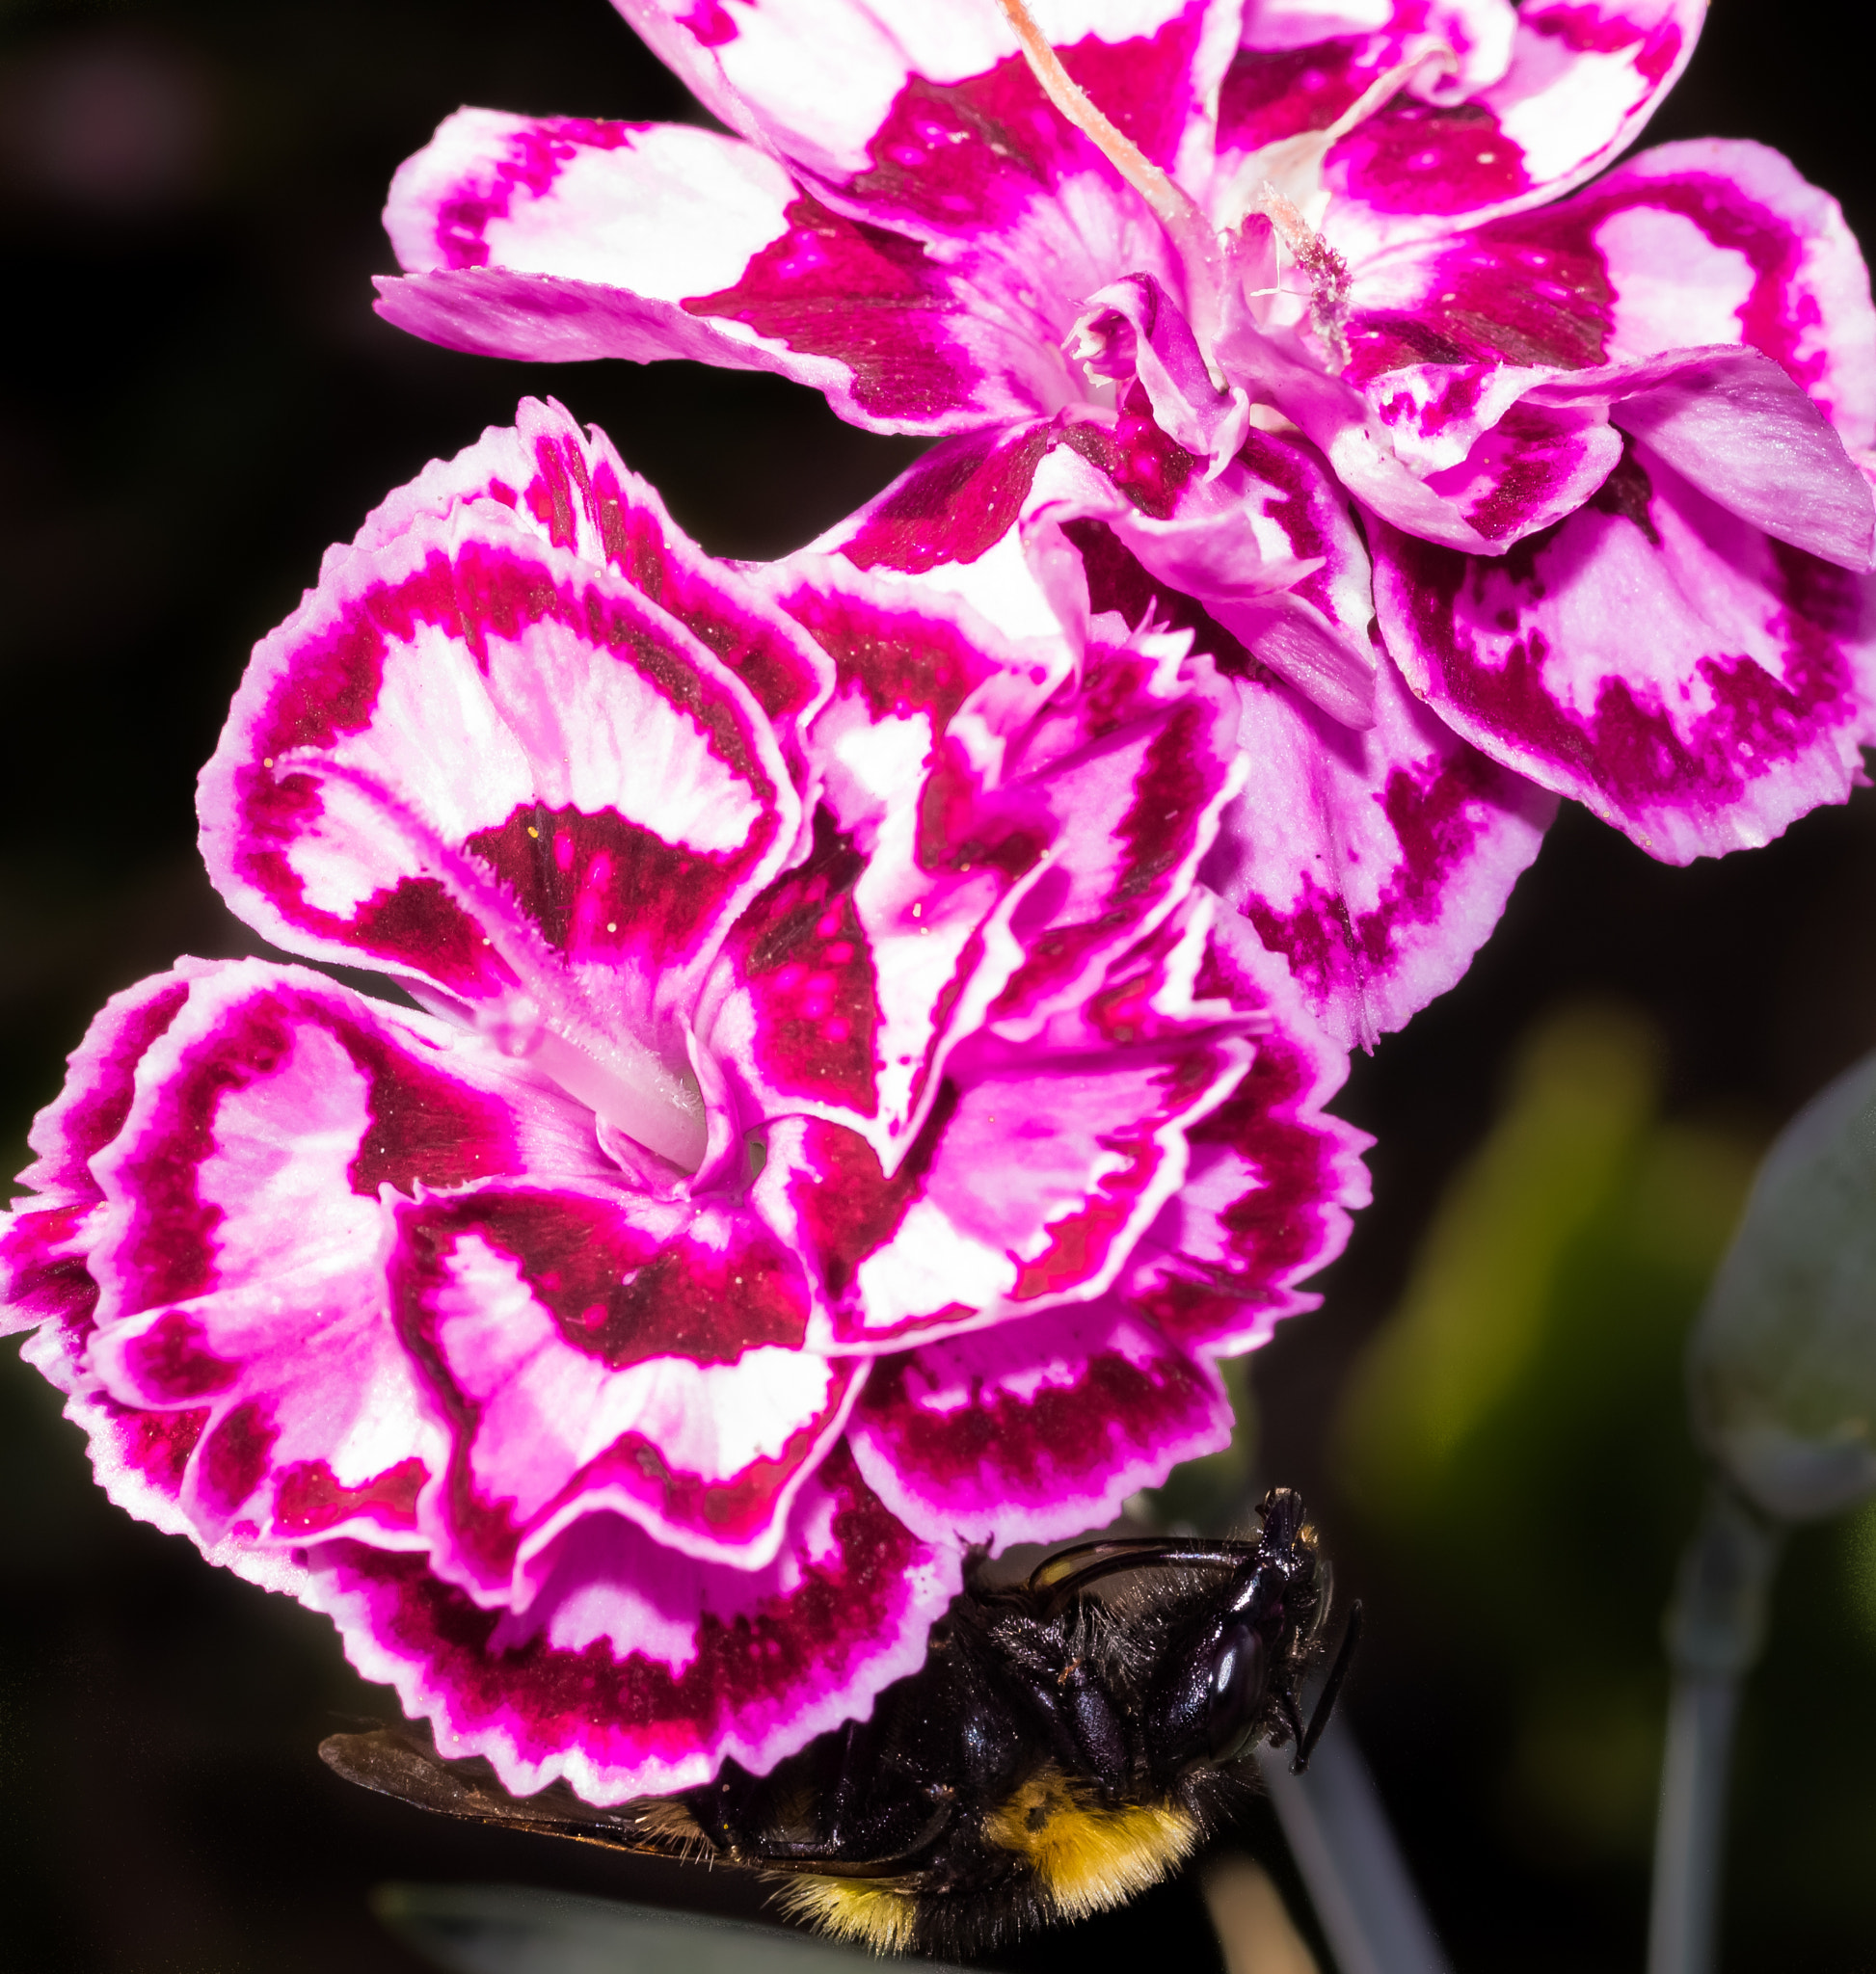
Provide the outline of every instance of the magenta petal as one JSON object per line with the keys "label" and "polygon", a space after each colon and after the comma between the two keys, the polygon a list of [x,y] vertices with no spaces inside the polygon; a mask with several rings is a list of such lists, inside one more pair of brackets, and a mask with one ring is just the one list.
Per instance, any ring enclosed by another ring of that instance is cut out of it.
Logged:
{"label": "magenta petal", "polygon": [[1092,1055],[984,1045],[958,1082],[947,1082],[917,1145],[890,1176],[863,1137],[819,1121],[779,1123],[771,1130],[767,1164],[751,1196],[773,1225],[786,1230],[817,1273],[823,1308],[809,1342],[826,1349],[873,1350],[978,1326],[988,1318],[1095,1297],[1113,1280],[1139,1234],[1185,1177],[1187,1134],[1242,1080],[1252,1046],[1230,1022],[1217,1022],[1190,1037]]}
{"label": "magenta petal", "polygon": [[1297,1286],[1342,1251],[1353,1211],[1369,1202],[1369,1180],[1359,1155],[1369,1139],[1324,1109],[1347,1077],[1347,1056],[1316,1024],[1282,960],[1262,947],[1245,921],[1221,919],[1198,987],[1263,1022],[1252,1065],[1231,1096],[1190,1133],[1192,1163],[1185,1183],[1139,1243],[1121,1287],[1175,1345],[1233,1355],[1264,1344],[1281,1318],[1314,1307],[1319,1299]]}
{"label": "magenta petal", "polygon": [[186,1003],[144,1054],[119,1135],[91,1161],[104,1201],[86,1263],[100,1291],[87,1367],[114,1402],[146,1418],[174,1412],[169,1430],[189,1435],[174,1494],[200,1540],[282,1541],[355,1524],[376,1540],[416,1547],[415,1497],[442,1469],[448,1442],[391,1327],[383,1278],[387,1191],[453,1185],[543,1161],[590,1172],[602,1162],[574,1106],[432,1019],[375,1006],[311,973],[244,961],[196,972]]}
{"label": "magenta petal", "polygon": [[1458,981],[1495,925],[1514,883],[1536,856],[1557,798],[1478,752],[1410,693],[1384,654],[1376,680],[1376,725],[1360,734],[1339,728],[1276,681],[1242,680],[1240,743],[1252,761],[1246,787],[1229,811],[1205,874],[1273,951],[1283,955],[1314,1015],[1344,1046],[1369,1046]]}
{"label": "magenta petal", "polygon": [[399,169],[385,218],[407,278],[381,281],[379,312],[408,331],[454,348],[534,360],[690,358],[729,367],[770,369],[823,390],[844,414],[878,429],[939,432],[1048,405],[1060,359],[973,305],[966,280],[929,257],[920,242],[837,214],[755,146],[684,125],[636,125],[466,110],[445,120],[429,147]]}
{"label": "magenta petal", "polygon": [[831,670],[824,654],[735,567],[706,555],[672,520],[656,489],[627,467],[609,440],[597,427],[583,428],[558,403],[523,399],[512,427],[495,427],[451,460],[432,462],[414,481],[390,494],[367,519],[352,547],[372,552],[394,545],[423,515],[442,520],[458,507],[484,501],[504,509],[546,541],[590,564],[608,564],[660,609],[679,622],[745,683],[790,746],[831,686]]}
{"label": "magenta petal", "polygon": [[221,890],[270,938],[316,956],[382,966],[466,1003],[486,1003],[517,1054],[532,1052],[624,1132],[694,1168],[703,1145],[694,1091],[687,1091],[683,1019],[734,919],[796,847],[800,806],[772,727],[745,686],[690,633],[614,573],[553,547],[491,501],[415,516],[395,542],[328,558],[318,590],[256,652],[201,790],[204,856]]}
{"label": "magenta petal", "polygon": [[1018,1541],[1054,1541],[1108,1523],[1134,1490],[1161,1483],[1173,1464],[1225,1445],[1233,1417],[1220,1378],[1210,1364],[1172,1347],[1148,1323],[1110,1299],[1004,1324],[888,1358],[877,1366],[848,1435],[860,1471],[900,1520],[929,1539],[1002,1548]]}
{"label": "magenta petal", "polygon": [[1452,379],[1442,396],[1466,386],[1476,364],[1580,370],[1719,345],[1753,346],[1774,360],[1810,395],[1854,451],[1876,437],[1876,327],[1863,257],[1835,200],[1805,181],[1783,157],[1758,145],[1709,139],[1651,148],[1558,204],[1427,242],[1353,270],[1349,327],[1352,376],[1385,394],[1381,374],[1445,369]]}
{"label": "magenta petal", "polygon": [[1666,862],[1764,842],[1819,803],[1844,800],[1858,772],[1871,650],[1866,581],[1773,540],[1709,500],[1638,444],[1593,501],[1553,532],[1498,561],[1460,555],[1377,525],[1376,593],[1383,635],[1408,682],[1457,731],[1510,768],[1585,804]]}
{"label": "magenta petal", "polygon": [[483,1612],[427,1571],[421,1560],[337,1542],[308,1549],[303,1600],[337,1623],[352,1661],[365,1676],[391,1684],[410,1716],[431,1720],[445,1756],[486,1755],[506,1788],[524,1795],[563,1778],[589,1801],[607,1803],[701,1785],[730,1757],[760,1774],[820,1733],[867,1711],[876,1693],[924,1663],[928,1630],[962,1586],[958,1551],[923,1542],[886,1511],[838,1449],[797,1498],[784,1549],[766,1568],[748,1572],[696,1561],[657,1545],[626,1522],[596,1516],[565,1535],[525,1615]]}
{"label": "magenta petal", "polygon": [[557,1539],[585,1515],[613,1512],[634,1521],[661,1542],[701,1560],[757,1568],[774,1557],[791,1501],[841,1429],[862,1371],[801,1349],[808,1325],[808,1290],[797,1264],[752,1214],[678,1199],[646,1199],[592,1183],[580,1189],[493,1186],[398,1208],[389,1279],[396,1329],[454,1437],[446,1482],[422,1511],[436,1572],[486,1605],[525,1608]]}
{"label": "magenta petal", "polygon": [[1152,275],[1135,274],[1087,297],[1087,308],[1076,331],[1076,354],[1089,370],[1122,383],[1137,376],[1162,430],[1188,451],[1220,466],[1236,454],[1249,428],[1248,404],[1243,390],[1220,389],[1213,381],[1190,323]]}
{"label": "magenta petal", "polygon": [[39,1197],[20,1201],[12,1214],[0,1214],[0,1336],[28,1328],[51,1318],[81,1340],[89,1328],[97,1290],[86,1261],[97,1238],[96,1211],[105,1200],[89,1161],[116,1138],[131,1109],[137,1066],[188,1000],[191,981],[206,970],[205,963],[185,958],[169,974],[153,976],[113,997],[94,1019],[83,1040],[67,1058],[67,1079],[58,1098],[38,1114],[28,1135],[37,1159],[18,1176]]}
{"label": "magenta petal", "polygon": [[1520,9],[1509,66],[1502,77],[1456,101],[1419,100],[1405,93],[1340,139],[1328,152],[1324,178],[1332,193],[1329,237],[1351,258],[1442,230],[1527,209],[1583,182],[1630,144],[1691,56],[1703,10],[1702,0],[1543,0]]}
{"label": "magenta petal", "polygon": [[[976,215],[998,212],[1071,159],[1092,154],[1044,100],[998,10],[920,5],[917,0],[863,5],[854,0],[762,0],[761,6],[696,6],[693,0],[616,0],[621,12],[719,117],[896,220],[915,213],[935,227],[965,228]],[[1044,11],[1042,20],[1072,76],[1152,160],[1167,168],[1202,166],[1211,148],[1211,102],[1239,29],[1236,0],[1135,0],[1119,10],[1072,3]],[[947,139],[959,126],[982,133],[973,155]]]}

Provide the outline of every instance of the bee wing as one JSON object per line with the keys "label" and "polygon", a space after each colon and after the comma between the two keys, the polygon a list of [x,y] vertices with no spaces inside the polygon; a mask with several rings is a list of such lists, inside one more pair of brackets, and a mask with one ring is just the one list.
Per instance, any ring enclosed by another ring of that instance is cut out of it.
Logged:
{"label": "bee wing", "polygon": [[626,1852],[678,1858],[718,1855],[683,1804],[669,1798],[646,1798],[607,1809],[586,1803],[561,1783],[527,1798],[512,1797],[480,1763],[447,1763],[412,1731],[382,1727],[373,1731],[331,1736],[320,1744],[319,1755],[341,1778],[440,1814],[585,1842]]}

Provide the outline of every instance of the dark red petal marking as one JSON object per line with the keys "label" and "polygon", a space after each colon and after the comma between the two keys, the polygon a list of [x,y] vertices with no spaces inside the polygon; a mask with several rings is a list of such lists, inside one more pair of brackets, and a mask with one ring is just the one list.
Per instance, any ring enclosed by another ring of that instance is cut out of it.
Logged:
{"label": "dark red petal marking", "polygon": [[87,1266],[86,1224],[94,1205],[87,1203],[35,1210],[28,1203],[15,1210],[10,1220],[0,1221],[0,1335],[49,1319],[88,1332],[97,1297],[97,1286]]}
{"label": "dark red petal marking", "polygon": [[1106,426],[1078,421],[1067,425],[1062,440],[1107,476],[1137,509],[1153,519],[1166,520],[1174,513],[1179,494],[1200,462],[1167,436],[1151,417],[1129,410],[1112,431]]}
{"label": "dark red petal marking", "polygon": [[805,1286],[792,1260],[752,1216],[721,1216],[721,1228],[733,1236],[721,1248],[634,1224],[616,1207],[578,1194],[523,1192],[493,1187],[399,1213],[400,1242],[389,1270],[401,1326],[427,1362],[437,1363],[432,1305],[447,1258],[461,1240],[471,1234],[511,1257],[569,1345],[616,1370],[656,1357],[681,1355],[700,1364],[736,1362],[746,1350],[764,1345],[800,1346],[806,1334]]}
{"label": "dark red petal marking", "polygon": [[518,808],[499,827],[476,832],[467,839],[467,848],[490,866],[552,947],[603,957],[608,947],[667,950],[688,947],[718,909],[722,888],[747,861],[746,847],[719,855],[672,842],[614,813],[585,814],[570,807],[551,811],[536,803]]}
{"label": "dark red petal marking", "polygon": [[882,566],[917,574],[949,562],[971,563],[991,548],[1016,524],[1041,461],[1059,440],[1054,423],[1037,423],[943,440],[924,456],[872,508],[859,530],[839,551],[862,570]]}
{"label": "dark red petal marking", "polygon": [[890,1239],[919,1195],[959,1098],[953,1084],[942,1085],[919,1136],[891,1179],[887,1178],[871,1146],[855,1133],[820,1120],[808,1120],[803,1131],[803,1157],[789,1185],[789,1200],[807,1243],[809,1259],[817,1268],[831,1300],[844,1298],[860,1262]]}
{"label": "dark red petal marking", "polygon": [[890,607],[864,596],[802,583],[777,600],[829,655],[836,665],[838,693],[859,688],[873,718],[927,716],[935,739],[941,735],[967,695],[997,669],[995,661],[944,616],[923,614],[907,600],[896,600]]}
{"label": "dark red petal marking", "polygon": [[211,1352],[200,1324],[184,1311],[170,1311],[129,1344],[125,1355],[138,1385],[158,1401],[180,1401],[206,1397],[228,1388],[240,1374],[240,1367]]}
{"label": "dark red petal marking", "polygon": [[878,1113],[876,1039],[880,1019],[872,950],[852,900],[852,887],[865,869],[865,860],[823,807],[816,812],[814,847],[805,863],[774,881],[740,918],[724,951],[751,1005],[754,1023],[751,1045],[766,1087],[783,1095],[842,1106],[865,1117]]}
{"label": "dark red petal marking", "polygon": [[626,1218],[632,1201],[623,1195],[617,1207],[580,1195],[489,1190],[399,1210],[399,1240],[388,1269],[394,1318],[407,1349],[452,1423],[452,1453],[445,1483],[452,1539],[480,1583],[505,1586],[526,1532],[595,1490],[613,1486],[644,1501],[667,1522],[704,1528],[719,1543],[752,1542],[770,1527],[785,1492],[797,1483],[826,1423],[816,1419],[792,1432],[777,1455],[755,1457],[731,1476],[697,1475],[677,1469],[650,1437],[629,1429],[574,1474],[551,1502],[523,1520],[511,1498],[491,1498],[475,1476],[474,1457],[484,1406],[463,1389],[447,1360],[442,1336],[444,1290],[457,1243],[470,1236],[512,1258],[568,1346],[616,1371],[657,1358],[684,1357],[697,1364],[732,1364],[759,1346],[798,1347],[807,1335],[807,1286],[797,1263],[751,1214],[711,1214],[713,1244],[674,1225],[652,1231]]}
{"label": "dark red petal marking", "polygon": [[1616,216],[1647,210],[1676,215],[1692,223],[1716,250],[1741,255],[1753,273],[1752,290],[1739,311],[1741,340],[1770,356],[1808,390],[1820,385],[1830,362],[1828,346],[1800,355],[1800,338],[1820,320],[1818,302],[1805,287],[1806,233],[1728,176],[1691,170],[1663,175],[1620,170],[1598,183],[1553,205],[1488,223],[1426,254],[1422,300],[1410,314],[1384,310],[1353,313],[1348,325],[1352,379],[1360,384],[1386,370],[1420,362],[1546,364],[1577,369],[1606,362],[1616,299],[1607,261],[1596,242],[1597,228]]}
{"label": "dark red petal marking", "polygon": [[1330,149],[1327,166],[1353,195],[1382,213],[1462,214],[1516,198],[1537,182],[1526,173],[1523,148],[1503,130],[1496,116],[1483,105],[1468,103],[1447,109],[1400,98],[1338,140]]}
{"label": "dark red petal marking", "polygon": [[1225,676],[1273,681],[1276,676],[1260,664],[1235,635],[1215,621],[1194,597],[1166,586],[1150,574],[1105,522],[1084,519],[1065,522],[1063,531],[1081,555],[1089,587],[1090,608],[1095,612],[1117,611],[1131,628],[1138,629],[1151,612],[1169,627],[1193,632],[1194,652],[1206,654]]}
{"label": "dark red petal marking", "polygon": [[276,1486],[273,1524],[279,1534],[289,1536],[313,1536],[360,1514],[368,1514],[393,1529],[415,1530],[417,1495],[429,1476],[421,1458],[411,1456],[353,1486],[339,1481],[324,1459],[296,1461],[281,1470]]}
{"label": "dark red petal marking", "polygon": [[1270,144],[1309,131],[1327,129],[1355,102],[1380,72],[1376,62],[1359,60],[1365,40],[1346,37],[1284,50],[1241,49],[1232,62],[1220,89],[1218,124],[1219,150],[1255,151]]}
{"label": "dark red petal marking", "polygon": [[[1219,1081],[1223,1066],[1218,1053],[1197,1041],[1182,1052],[1163,1056],[1159,1083],[1164,1093],[1157,1113],[1113,1131],[1101,1140],[1107,1150],[1126,1157],[1128,1162],[1118,1170],[1105,1173],[1088,1191],[1084,1207],[1049,1223],[1047,1245],[1019,1267],[1009,1299],[1017,1304],[1062,1293],[1101,1272],[1138,1210],[1139,1199],[1163,1169],[1166,1156],[1151,1128],[1190,1107]],[[1203,1121],[1186,1126],[1187,1143],[1198,1143]]]}
{"label": "dark red petal marking", "polygon": [[[1389,531],[1386,552],[1398,567],[1410,634],[1432,666],[1430,700],[1461,707],[1476,737],[1486,734],[1581,773],[1615,811],[1630,816],[1660,804],[1733,802],[1774,762],[1801,758],[1819,745],[1820,719],[1852,707],[1858,688],[1847,647],[1859,634],[1864,605],[1859,577],[1781,543],[1767,542],[1786,661],[1782,680],[1751,658],[1716,650],[1696,668],[1714,704],[1682,729],[1653,693],[1614,673],[1600,680],[1593,712],[1579,715],[1567,707],[1543,680],[1550,641],[1540,625],[1523,621],[1578,564],[1571,540],[1606,517],[1627,522],[1654,541],[1651,474],[1677,483],[1658,462],[1645,466],[1631,441],[1623,460],[1580,514],[1520,543],[1502,560],[1487,562]],[[1681,486],[1678,496],[1698,512],[1707,507],[1702,496]]]}
{"label": "dark red petal marking", "polygon": [[68,1187],[89,1200],[103,1197],[87,1166],[91,1157],[116,1139],[129,1113],[135,1091],[135,1069],[148,1049],[171,1026],[190,993],[186,979],[164,984],[152,980],[117,998],[96,1019],[73,1057],[73,1072],[62,1095],[36,1122],[32,1141],[46,1153],[45,1162],[25,1178],[42,1190],[56,1185]]}
{"label": "dark red petal marking", "polygon": [[1382,973],[1394,962],[1399,942],[1412,927],[1435,925],[1449,906],[1448,881],[1465,867],[1510,805],[1511,780],[1505,769],[1472,747],[1462,746],[1425,764],[1424,774],[1405,764],[1391,770],[1380,793],[1380,805],[1400,847],[1394,870],[1374,907],[1352,915],[1341,893],[1323,887],[1305,870],[1296,901],[1280,913],[1252,895],[1244,910],[1267,948],[1283,955],[1316,1000],[1326,1000],[1338,992],[1358,994],[1364,972]]}
{"label": "dark red petal marking", "polygon": [[270,1453],[280,1433],[264,1400],[250,1400],[226,1413],[202,1444],[197,1463],[197,1482],[206,1503],[221,1513],[229,1514],[250,1497],[268,1470]]}
{"label": "dark red petal marking", "polygon": [[[763,812],[742,845],[698,862],[695,871],[710,871],[718,897],[768,855],[778,827],[777,791],[742,723],[742,709],[698,675],[684,653],[655,635],[636,602],[532,561],[507,545],[471,541],[428,554],[421,568],[403,579],[376,584],[342,607],[335,622],[292,643],[247,744],[250,761],[234,770],[239,805],[239,840],[230,846],[234,874],[256,888],[293,926],[416,971],[470,1000],[502,993],[515,983],[476,926],[431,877],[406,878],[344,916],[311,905],[289,860],[290,849],[316,824],[320,809],[317,780],[307,772],[275,773],[265,763],[300,747],[329,747],[342,733],[361,732],[372,719],[389,642],[409,642],[426,626],[461,642],[485,668],[489,635],[515,643],[535,627],[557,626],[586,645],[616,653],[704,734],[712,755],[747,787]],[[552,903],[533,893],[551,923]]]}
{"label": "dark red petal marking", "polygon": [[[1087,1356],[1070,1381],[1036,1380],[1026,1397],[1005,1386],[977,1392],[970,1403],[940,1408],[920,1402],[916,1390],[922,1352],[892,1355],[876,1366],[856,1410],[855,1426],[868,1435],[912,1494],[953,1500],[959,1508],[994,1518],[1004,1532],[1028,1510],[1062,1493],[1098,1487],[1112,1472],[1172,1438],[1189,1435],[1210,1424],[1217,1399],[1210,1380],[1189,1357],[1168,1349],[1151,1364],[1138,1364],[1116,1349]],[[974,1526],[968,1533],[977,1540],[986,1534]]]}
{"label": "dark red petal marking", "polygon": [[690,315],[734,319],[803,355],[832,357],[851,369],[853,399],[863,411],[883,418],[924,415],[971,403],[979,372],[945,326],[947,317],[960,308],[952,281],[919,243],[887,229],[843,218],[805,192],[787,207],[788,231],[756,253],[736,284],[682,303]]}
{"label": "dark red petal marking", "polygon": [[97,1430],[108,1436],[119,1456],[154,1487],[173,1498],[180,1494],[188,1463],[201,1438],[212,1413],[208,1407],[171,1411],[145,1411],[121,1405],[106,1395],[90,1395],[86,1402],[103,1415]]}
{"label": "dark red petal marking", "polygon": [[[1033,202],[1055,199],[1060,174],[1069,170],[1097,171],[1118,187],[1112,166],[1046,100],[1025,58],[1014,54],[978,75],[941,85],[915,74],[901,90],[870,147],[871,167],[848,182],[845,190],[880,214],[944,235],[960,234],[982,240],[996,253]],[[1057,49],[1065,68],[1112,120],[1155,163],[1170,168],[1194,112],[1191,75],[1206,9],[1195,1],[1153,35],[1110,43],[1093,35]]]}

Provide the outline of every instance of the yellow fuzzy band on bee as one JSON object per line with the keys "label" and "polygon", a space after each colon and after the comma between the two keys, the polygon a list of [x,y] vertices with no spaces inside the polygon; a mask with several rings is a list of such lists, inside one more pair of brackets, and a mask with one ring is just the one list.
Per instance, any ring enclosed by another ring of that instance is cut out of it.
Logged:
{"label": "yellow fuzzy band on bee", "polygon": [[1158,1881],[1182,1863],[1197,1846],[1202,1832],[1194,1817],[1169,1803],[1104,1807],[1051,1765],[1030,1776],[1005,1804],[984,1820],[984,1833],[993,1843],[1025,1856],[1033,1871],[1039,1895],[1064,1919],[1077,1919],[1115,1907]]}
{"label": "yellow fuzzy band on bee", "polygon": [[779,1904],[790,1916],[808,1922],[824,1934],[851,1941],[883,1955],[906,1951],[913,1941],[917,1903],[915,1894],[880,1881],[813,1876],[791,1877],[783,1890]]}

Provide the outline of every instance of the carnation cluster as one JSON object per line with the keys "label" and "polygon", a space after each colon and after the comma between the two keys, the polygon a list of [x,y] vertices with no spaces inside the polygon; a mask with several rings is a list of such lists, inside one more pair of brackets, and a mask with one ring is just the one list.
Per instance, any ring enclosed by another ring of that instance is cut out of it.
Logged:
{"label": "carnation cluster", "polygon": [[1854,784],[1876,713],[1870,587],[1876,335],[1864,266],[1834,202],[1762,147],[1715,140],[1622,154],[1692,51],[1695,0],[617,0],[723,130],[459,112],[395,178],[383,313],[432,341],[518,359],[687,359],[793,377],[859,425],[935,440],[908,473],[810,548],[762,568],[712,561],[601,434],[541,401],[390,495],[255,654],[200,788],[202,856],[223,898],[277,949],[386,979],[374,997],[311,965],[191,959],[115,997],[80,1042],[0,1237],[0,1324],[63,1392],[114,1501],[330,1617],[356,1666],[518,1792],[563,1778],[596,1803],[701,1784],[732,1757],[760,1774],[918,1667],[972,1550],[1080,1534],[1232,1430],[1219,1367],[1300,1309],[1366,1196],[1360,1134],[1327,1111],[1348,1059],[1460,978],[1567,796],[1673,863],[1759,843]]}

